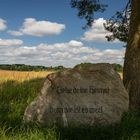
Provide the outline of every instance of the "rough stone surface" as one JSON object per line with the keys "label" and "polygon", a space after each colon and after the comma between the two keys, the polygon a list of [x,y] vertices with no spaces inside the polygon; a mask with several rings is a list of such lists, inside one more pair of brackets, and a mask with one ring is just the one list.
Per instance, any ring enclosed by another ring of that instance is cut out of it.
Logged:
{"label": "rough stone surface", "polygon": [[119,76],[114,70],[110,64],[100,63],[102,64],[92,64],[75,67],[76,68],[66,70],[48,75],[41,91],[37,98],[26,108],[24,116],[24,120],[28,122],[32,121],[33,122],[38,122],[44,125],[53,125],[54,123],[58,124],[62,126],[71,126],[88,125],[90,126],[96,124],[111,124],[116,123],[120,121],[122,116],[122,113],[128,110],[128,95]]}

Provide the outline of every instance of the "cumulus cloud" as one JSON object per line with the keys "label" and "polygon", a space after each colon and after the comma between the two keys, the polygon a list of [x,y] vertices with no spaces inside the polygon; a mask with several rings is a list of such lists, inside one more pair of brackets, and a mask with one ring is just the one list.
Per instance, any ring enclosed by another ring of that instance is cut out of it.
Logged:
{"label": "cumulus cloud", "polygon": [[7,28],[6,23],[6,21],[0,18],[0,30],[2,31],[6,29]]}
{"label": "cumulus cloud", "polygon": [[15,36],[22,36],[23,34],[23,33],[19,31],[9,30],[8,33]]}
{"label": "cumulus cloud", "polygon": [[0,46],[18,46],[23,44],[23,41],[18,39],[0,39]]}
{"label": "cumulus cloud", "polygon": [[[81,39],[85,41],[91,42],[95,41],[96,42],[107,42],[107,38],[106,40],[105,36],[113,34],[111,33],[106,30],[105,31],[103,24],[107,21],[103,18],[98,18],[100,19],[96,19],[93,23],[91,28],[87,31],[86,31]],[[113,42],[117,43],[120,41],[116,40]]]}
{"label": "cumulus cloud", "polygon": [[48,35],[57,35],[59,34],[66,28],[64,24],[60,24],[55,22],[51,22],[46,20],[40,21],[35,20],[37,19],[31,18],[28,18],[24,19],[24,21],[22,27],[18,30],[20,31],[9,31],[9,32],[11,35],[20,36],[24,34],[25,35],[35,36],[40,37]]}
{"label": "cumulus cloud", "polygon": [[82,46],[83,46],[83,43],[75,40],[71,40],[69,43],[70,46],[75,46],[73,47],[77,46],[75,47]]}
{"label": "cumulus cloud", "polygon": [[125,50],[124,48],[120,49],[109,49],[101,50],[96,48],[85,46],[84,45],[82,42],[74,40],[70,40],[72,41],[62,43],[48,44],[43,43],[35,46],[30,46],[10,47],[0,47],[0,63],[20,63],[36,65],[40,65],[51,66],[62,65],[67,67],[71,67],[79,63],[88,62],[96,63],[99,62],[115,63],[119,63],[122,64]]}

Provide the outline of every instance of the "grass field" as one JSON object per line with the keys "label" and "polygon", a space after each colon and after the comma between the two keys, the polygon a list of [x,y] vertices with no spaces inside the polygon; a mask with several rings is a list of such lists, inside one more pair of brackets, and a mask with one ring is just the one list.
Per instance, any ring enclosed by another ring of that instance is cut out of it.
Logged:
{"label": "grass field", "polygon": [[126,115],[125,113],[120,124],[117,124],[113,126],[95,126],[91,128],[87,127],[75,128],[59,128],[55,126],[51,128],[45,128],[40,126],[36,124],[26,124],[24,123],[22,118],[23,118],[24,111],[28,104],[36,97],[42,86],[46,76],[52,72],[27,72],[7,71],[0,71],[0,140],[57,140],[61,139],[62,140],[140,140],[140,111],[129,111]]}

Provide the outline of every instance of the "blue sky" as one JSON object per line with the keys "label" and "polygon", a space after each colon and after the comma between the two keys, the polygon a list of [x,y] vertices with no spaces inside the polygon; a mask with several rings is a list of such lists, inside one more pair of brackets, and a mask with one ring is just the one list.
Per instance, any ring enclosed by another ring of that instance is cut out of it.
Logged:
{"label": "blue sky", "polygon": [[117,41],[110,43],[104,40],[104,36],[109,33],[103,30],[102,24],[105,20],[110,18],[116,11],[122,9],[128,0],[120,0],[116,1],[112,0],[100,0],[104,3],[109,5],[107,9],[104,13],[99,13],[95,14],[95,22],[90,30],[83,30],[81,26],[85,25],[85,20],[82,20],[77,17],[77,10],[70,7],[70,0],[19,0],[0,0],[1,3],[0,8],[0,64],[9,63],[7,64],[20,63],[35,65],[46,65],[44,66],[56,65],[73,66],[78,63],[85,62],[98,62],[123,63],[123,59],[124,52],[123,43]]}

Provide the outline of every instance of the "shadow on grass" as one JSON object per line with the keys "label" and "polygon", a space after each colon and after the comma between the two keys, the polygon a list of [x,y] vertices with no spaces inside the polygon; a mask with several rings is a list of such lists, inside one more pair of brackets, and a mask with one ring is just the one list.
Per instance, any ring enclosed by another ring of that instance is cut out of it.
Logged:
{"label": "shadow on grass", "polygon": [[129,112],[124,114],[120,123],[118,124],[106,126],[99,126],[89,127],[71,128],[59,128],[59,131],[61,135],[61,139],[74,140],[140,140],[140,111],[136,110],[137,111],[132,110],[134,111],[129,111]]}
{"label": "shadow on grass", "polygon": [[19,133],[23,133],[25,135],[30,132],[32,131],[32,134],[36,133],[40,138],[40,134],[42,136],[41,140],[44,139],[48,139],[46,138],[48,135],[49,139],[53,139],[57,137],[57,139],[66,140],[140,140],[140,111],[130,111],[123,116],[121,123],[117,124],[113,126],[99,126],[89,127],[71,128],[73,127],[67,128],[62,128],[58,127],[50,128],[42,127],[38,125],[34,124],[24,124],[22,120],[23,120],[23,116],[25,109],[30,102],[37,96],[37,94],[40,90],[44,82],[45,78],[38,78],[40,79],[35,79],[21,83],[14,81],[8,81],[0,85],[0,129],[4,128],[9,136],[10,132],[12,136],[15,134]]}

